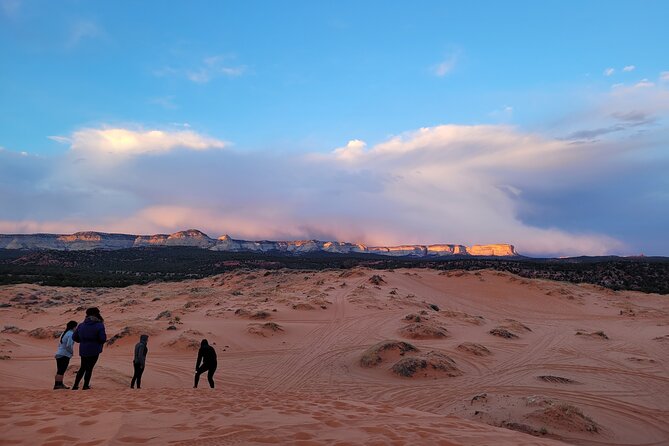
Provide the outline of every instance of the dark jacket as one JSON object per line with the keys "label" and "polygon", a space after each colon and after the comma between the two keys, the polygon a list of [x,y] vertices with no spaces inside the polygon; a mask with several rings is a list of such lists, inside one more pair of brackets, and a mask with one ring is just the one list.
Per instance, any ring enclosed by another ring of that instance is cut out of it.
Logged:
{"label": "dark jacket", "polygon": [[214,348],[209,345],[206,341],[202,341],[201,346],[199,350],[197,359],[196,368],[199,368],[201,363],[208,366],[217,365],[217,357]]}
{"label": "dark jacket", "polygon": [[135,346],[133,363],[139,365],[143,368],[145,365],[146,357],[148,353],[148,349],[147,345],[148,337],[147,335],[140,335],[140,341]]}
{"label": "dark jacket", "polygon": [[107,338],[103,322],[95,316],[87,316],[83,322],[77,326],[73,336],[74,341],[79,343],[79,355],[83,357],[97,356],[102,352],[104,343],[106,342]]}

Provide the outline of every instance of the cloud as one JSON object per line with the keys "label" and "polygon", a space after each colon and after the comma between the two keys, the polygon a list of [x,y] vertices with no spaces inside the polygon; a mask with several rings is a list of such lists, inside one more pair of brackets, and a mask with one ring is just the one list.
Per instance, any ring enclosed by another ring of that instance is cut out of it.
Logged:
{"label": "cloud", "polygon": [[333,152],[338,159],[346,161],[347,160],[353,160],[357,158],[364,153],[366,146],[366,142],[359,140],[351,140],[343,147],[335,149]]}
{"label": "cloud", "polygon": [[192,81],[198,83],[206,83],[219,76],[234,77],[242,75],[247,68],[243,66],[233,66],[226,63],[227,58],[219,55],[204,58],[202,65],[194,70],[187,70],[186,73],[187,78]]}
{"label": "cloud", "polygon": [[84,128],[56,140],[67,146],[62,154],[44,158],[0,149],[0,232],[69,232],[86,229],[136,233],[170,232],[194,226],[215,237],[224,233],[246,239],[331,239],[376,244],[417,243],[513,243],[521,253],[532,255],[566,255],[646,252],[660,254],[669,253],[669,241],[664,236],[669,225],[666,145],[668,140],[669,91],[661,84],[643,88],[621,87],[593,99],[594,107],[569,113],[572,119],[555,132],[582,137],[577,141],[506,125],[440,125],[411,130],[373,143],[355,139],[327,152],[301,153],[244,152],[224,149],[227,143],[183,127],[167,126],[167,130],[124,127]]}
{"label": "cloud", "polygon": [[71,25],[70,32],[66,45],[68,48],[72,48],[76,46],[86,39],[93,39],[107,36],[102,27],[94,21],[90,20],[80,20]]}
{"label": "cloud", "polygon": [[643,78],[645,79],[643,79],[634,85],[634,88],[642,88],[651,87],[655,86],[655,84],[647,79]]}
{"label": "cloud", "polygon": [[669,82],[669,71],[664,71],[660,73],[660,80],[664,82]]}
{"label": "cloud", "polygon": [[608,77],[609,76],[613,75],[615,73],[615,69],[613,68],[608,68],[604,70],[603,74]]}
{"label": "cloud", "polygon": [[633,65],[628,65],[621,69],[625,72],[629,72],[634,71],[636,67]]}
{"label": "cloud", "polygon": [[199,151],[224,148],[227,144],[223,141],[202,135],[196,132],[188,130],[177,131],[163,130],[145,130],[141,128],[134,129],[126,128],[102,127],[104,128],[83,128],[66,137],[60,136],[49,136],[52,140],[70,145],[70,151],[78,156],[111,158],[120,159],[145,154],[154,154],[165,153],[177,149],[183,149]]}
{"label": "cloud", "polygon": [[439,63],[432,67],[432,72],[435,76],[439,77],[443,77],[452,72],[456,65],[459,57],[458,53],[454,53]]}

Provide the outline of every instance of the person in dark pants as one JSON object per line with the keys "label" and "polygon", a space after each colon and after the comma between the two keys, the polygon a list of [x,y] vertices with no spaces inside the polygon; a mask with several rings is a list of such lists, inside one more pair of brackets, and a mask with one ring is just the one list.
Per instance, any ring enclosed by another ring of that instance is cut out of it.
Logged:
{"label": "person in dark pants", "polygon": [[65,330],[60,337],[58,348],[55,357],[57,365],[57,371],[55,378],[54,390],[61,389],[70,389],[63,384],[63,379],[71,358],[74,352],[74,342],[72,338],[74,330],[77,325],[77,321],[69,321],[66,326]]}
{"label": "person in dark pants", "polygon": [[194,379],[194,388],[198,387],[200,375],[206,371],[209,384],[211,388],[215,388],[213,377],[217,367],[217,359],[215,349],[209,345],[207,340],[203,339],[201,342],[201,346],[199,350],[196,365],[196,371]]}
{"label": "person in dark pants", "polygon": [[147,345],[149,336],[145,334],[140,336],[140,340],[135,346],[133,364],[134,370],[134,374],[131,381],[130,387],[134,388],[135,382],[137,385],[137,389],[141,389],[141,380],[142,376],[145,366],[146,357],[148,353],[148,349]]}
{"label": "person in dark pants", "polygon": [[79,343],[79,354],[81,358],[81,366],[76,375],[75,381],[72,389],[77,390],[83,376],[84,380],[83,390],[90,390],[90,382],[93,370],[105,343],[107,338],[103,319],[98,308],[93,307],[86,310],[86,317],[84,321],[78,325],[73,335],[74,341]]}

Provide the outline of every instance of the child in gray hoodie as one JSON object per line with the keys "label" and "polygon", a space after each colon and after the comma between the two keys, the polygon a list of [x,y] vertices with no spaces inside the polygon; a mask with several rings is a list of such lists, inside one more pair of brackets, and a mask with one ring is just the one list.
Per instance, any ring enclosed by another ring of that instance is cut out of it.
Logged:
{"label": "child in gray hoodie", "polygon": [[140,337],[140,341],[135,345],[134,354],[133,364],[134,370],[134,374],[131,381],[130,387],[134,388],[135,382],[137,385],[137,389],[141,389],[141,379],[144,369],[145,365],[146,357],[148,353],[148,349],[147,345],[149,336],[143,333]]}

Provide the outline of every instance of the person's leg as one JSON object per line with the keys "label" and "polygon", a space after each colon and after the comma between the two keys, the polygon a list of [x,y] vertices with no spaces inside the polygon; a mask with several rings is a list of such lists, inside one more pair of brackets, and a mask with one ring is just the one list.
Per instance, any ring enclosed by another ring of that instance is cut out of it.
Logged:
{"label": "person's leg", "polygon": [[86,357],[80,357],[81,362],[79,370],[77,372],[75,377],[75,381],[73,385],[72,390],[78,390],[79,386],[81,380],[84,375],[85,371]]}
{"label": "person's leg", "polygon": [[87,389],[90,388],[90,382],[92,375],[93,369],[97,361],[99,356],[97,354],[96,356],[92,356],[87,358],[88,360],[87,367],[85,371],[84,378],[84,384],[83,389]]}
{"label": "person's leg", "polygon": [[214,365],[209,368],[207,377],[210,387],[213,388],[215,387],[213,376],[216,370],[217,366],[218,365]]}
{"label": "person's leg", "polygon": [[57,372],[55,376],[55,380],[54,389],[63,389],[67,388],[63,383],[63,378],[69,364],[70,358],[65,356],[61,356],[56,358],[57,366]]}
{"label": "person's leg", "polygon": [[141,382],[142,376],[144,369],[141,365],[137,365],[136,368],[136,372],[137,378],[136,383],[137,381],[137,388],[140,389],[141,387]]}
{"label": "person's leg", "polygon": [[208,370],[208,368],[206,365],[202,364],[196,371],[194,381],[194,388],[196,388],[198,387],[199,379],[201,374]]}
{"label": "person's leg", "polygon": [[137,363],[136,365],[133,361],[133,368],[134,370],[133,375],[130,386],[132,388],[134,388],[135,383],[137,379]]}

